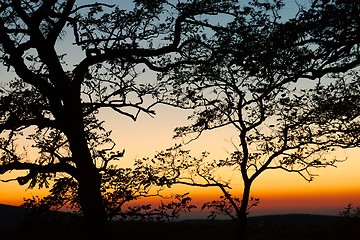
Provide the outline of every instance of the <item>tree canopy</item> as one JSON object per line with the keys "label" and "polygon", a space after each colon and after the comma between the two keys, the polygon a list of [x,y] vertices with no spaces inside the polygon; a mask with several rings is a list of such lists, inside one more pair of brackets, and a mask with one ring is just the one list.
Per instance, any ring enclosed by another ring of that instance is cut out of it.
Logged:
{"label": "tree canopy", "polygon": [[[203,23],[204,28],[208,28],[215,33],[210,37],[204,33],[197,44],[201,46],[202,52],[196,46],[189,51],[189,56],[211,56],[206,62],[196,65],[179,65],[164,75],[165,81],[173,83],[168,100],[168,104],[195,110],[190,117],[190,124],[175,129],[175,137],[190,137],[190,141],[197,139],[203,132],[231,125],[238,136],[232,153],[226,158],[208,162],[188,156],[188,164],[176,164],[179,152],[170,149],[164,153],[167,157],[167,167],[174,170],[165,169],[162,174],[169,179],[168,184],[182,183],[186,178],[186,185],[219,186],[224,195],[220,201],[207,203],[204,207],[219,209],[228,213],[231,208],[240,224],[240,236],[244,235],[248,210],[256,199],[250,196],[251,185],[265,170],[279,169],[300,174],[306,180],[311,181],[315,175],[311,169],[335,165],[340,159],[329,154],[339,148],[353,148],[359,146],[359,43],[359,5],[355,3],[341,3],[334,1],[314,1],[310,6],[298,5],[299,9],[294,16],[284,20],[281,17],[281,10],[284,6],[281,1],[267,2],[254,1],[242,8],[228,24],[217,27]],[[231,186],[230,181],[224,181],[223,176],[215,177],[213,173],[219,168],[231,167],[240,173],[243,184],[241,200],[229,193],[227,187]],[[160,169],[164,168],[159,161]]]}

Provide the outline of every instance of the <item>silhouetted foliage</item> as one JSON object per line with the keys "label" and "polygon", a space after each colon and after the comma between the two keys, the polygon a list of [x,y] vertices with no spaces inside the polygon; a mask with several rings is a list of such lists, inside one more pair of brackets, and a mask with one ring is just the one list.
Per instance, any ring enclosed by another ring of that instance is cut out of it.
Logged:
{"label": "silhouetted foliage", "polygon": [[[333,166],[338,162],[345,160],[331,154],[337,149],[358,147],[360,130],[359,119],[360,107],[359,86],[359,19],[360,7],[356,2],[315,1],[307,5],[298,3],[298,8],[290,15],[283,16],[281,11],[287,6],[281,1],[251,1],[248,5],[233,9],[228,22],[214,26],[211,21],[198,30],[200,37],[197,44],[202,46],[200,51],[195,47],[189,49],[189,57],[201,57],[211,55],[210,60],[196,65],[179,65],[162,76],[164,80],[173,84],[170,93],[167,97],[168,104],[188,109],[194,109],[193,114],[189,116],[190,125],[175,128],[175,137],[179,137],[192,141],[200,137],[203,132],[228,126],[232,127],[239,137],[233,143],[234,149],[229,157],[207,164],[206,172],[210,174],[223,167],[232,167],[238,171],[244,187],[240,205],[236,204],[236,196],[224,195],[236,210],[239,227],[239,235],[243,237],[245,231],[252,183],[266,170],[279,169],[299,174],[309,182],[317,175],[311,169]],[[194,173],[186,184],[197,186],[198,179],[210,185],[218,185],[225,195],[224,186],[232,187],[230,181],[220,183],[212,174],[207,175],[197,170],[205,163],[197,162],[191,166]],[[175,168],[177,173],[182,172],[177,165],[169,164],[168,168]],[[206,35],[207,31],[214,32],[212,36]],[[171,156],[170,160],[178,159]],[[179,179],[184,175],[178,174]]]}
{"label": "silhouetted foliage", "polygon": [[354,207],[352,203],[349,203],[344,209],[344,210],[339,213],[339,215],[345,217],[356,218],[360,219],[360,208],[359,206],[355,207]]}
{"label": "silhouetted foliage", "polygon": [[[187,50],[190,45],[197,42],[195,34],[202,20],[192,21],[199,16],[206,14],[215,15],[230,8],[232,4],[227,1],[208,2],[204,5],[194,1],[186,1],[175,4],[165,1],[122,1],[115,5],[111,2],[81,2],[73,0],[59,1],[3,0],[0,4],[0,61],[8,72],[11,80],[1,86],[0,99],[0,126],[1,136],[0,143],[1,155],[0,174],[19,169],[19,176],[13,179],[3,179],[3,181],[15,180],[22,185],[48,187],[55,181],[56,185],[52,193],[59,197],[65,195],[56,186],[76,183],[78,192],[70,200],[78,199],[85,223],[91,225],[90,230],[103,229],[99,226],[106,224],[106,210],[101,192],[102,173],[110,161],[119,159],[123,153],[116,149],[110,138],[110,131],[105,131],[97,117],[101,109],[110,109],[134,120],[138,118],[140,113],[154,115],[153,106],[162,101],[161,94],[165,89],[162,82],[144,80],[139,77],[150,70],[165,71],[181,62],[191,63],[200,61],[183,57],[182,52]],[[66,178],[59,180],[58,172],[64,174]]]}
{"label": "silhouetted foliage", "polygon": [[[187,193],[168,196],[163,196],[161,193],[163,187],[155,185],[157,182],[152,182],[153,174],[144,166],[137,164],[135,168],[122,168],[111,165],[102,172],[101,189],[103,199],[106,210],[106,216],[109,221],[165,221],[169,222],[178,218],[181,212],[188,212],[197,207],[191,204],[191,199]],[[56,215],[55,211],[64,211],[79,217],[82,213],[81,205],[78,196],[78,183],[73,178],[65,177],[55,179],[49,195],[41,198],[37,196],[28,199],[24,199],[24,203],[21,206],[28,210],[34,216],[40,217],[43,215],[48,216],[50,212]],[[163,199],[159,204],[141,204],[136,201],[151,197],[155,197]]]}
{"label": "silhouetted foliage", "polygon": [[[234,222],[237,222],[237,218],[238,218],[236,211],[237,209],[234,208],[234,204],[239,207],[240,207],[241,203],[242,200],[240,198],[231,196],[231,194],[227,192],[227,196],[221,196],[220,195],[219,200],[213,200],[209,202],[204,203],[201,208],[202,210],[207,209],[211,210],[211,211],[208,217],[210,219],[214,219],[218,217],[220,215],[224,215],[231,218]],[[250,197],[248,206],[248,210],[249,210],[253,207],[257,206],[259,204],[260,200],[259,198]]]}
{"label": "silhouetted foliage", "polygon": [[171,222],[179,218],[181,212],[189,212],[197,207],[190,203],[192,199],[188,196],[188,192],[184,194],[175,194],[170,202],[161,201],[158,207],[155,207],[150,204],[134,206],[129,206],[127,210],[121,214],[121,220],[144,221],[167,222]]}
{"label": "silhouetted foliage", "polygon": [[[108,214],[115,216],[123,198],[129,198],[128,189],[116,186],[127,178],[120,175],[114,178],[112,174],[122,174],[124,170],[110,168],[110,162],[121,158],[125,152],[117,149],[98,117],[101,110],[110,109],[136,121],[140,113],[154,115],[153,106],[160,103],[193,110],[192,125],[176,128],[176,137],[195,135],[194,140],[204,131],[231,125],[238,132],[239,138],[235,151],[227,158],[216,162],[220,166],[238,166],[244,183],[242,200],[237,214],[240,225],[240,236],[244,232],[252,182],[267,169],[280,169],[298,173],[310,181],[313,176],[309,168],[333,165],[339,159],[329,160],[322,154],[340,147],[345,148],[358,146],[359,85],[357,68],[360,62],[359,51],[359,5],[353,2],[317,1],[298,6],[297,12],[288,17],[282,16],[283,2],[278,0],[272,2],[255,0],[246,2],[231,0],[144,1],[129,1],[128,5],[91,2],[81,4],[74,0],[57,1],[3,0],[0,5],[0,60],[12,80],[1,86],[0,99],[0,174],[20,170],[18,177],[2,181],[16,180],[21,185],[45,187],[55,186],[50,194],[65,199],[50,199],[53,203],[61,205],[67,199],[79,205],[86,223],[94,231],[106,223]],[[171,170],[161,169],[168,174],[148,181],[163,186],[171,186],[175,182],[197,186],[196,181],[178,181],[185,164]],[[200,177],[208,186],[217,186],[226,191],[230,184],[212,176],[217,166],[206,165]],[[141,76],[148,71],[156,71],[160,73],[157,81],[142,80]],[[67,191],[77,190],[69,195],[58,187],[67,185]],[[204,166],[199,158],[190,167]],[[308,88],[302,85],[307,79],[313,80]],[[104,189],[111,189],[117,194],[109,196]],[[110,204],[106,210],[106,200]]]}
{"label": "silhouetted foliage", "polygon": [[[109,221],[114,222],[122,222],[126,221],[133,222],[172,222],[178,219],[182,212],[189,212],[198,207],[190,203],[192,199],[191,199],[186,192],[185,194],[176,194],[172,196],[165,196],[157,195],[164,199],[158,204],[141,204],[134,201],[142,198],[139,196],[134,196],[130,199],[126,199],[123,197],[119,197],[116,202],[105,202],[105,204]],[[72,222],[80,223],[81,212],[77,206],[79,206],[79,202],[77,201],[68,206],[64,209],[63,205],[59,210],[60,200],[62,200],[61,205],[69,200],[67,199],[61,198],[61,196],[51,194],[41,198],[37,196],[28,199],[24,199],[24,203],[20,206],[26,209],[27,213],[28,219],[32,221],[49,221],[61,223]],[[76,188],[70,192],[74,195],[76,194],[77,190]],[[144,195],[143,197],[156,196],[154,195]],[[107,193],[107,195],[116,195]],[[129,203],[133,201],[136,203]],[[115,206],[117,208],[110,208]]]}
{"label": "silhouetted foliage", "polygon": [[351,203],[350,203],[340,212],[339,213],[340,218],[336,223],[335,228],[340,230],[342,234],[341,237],[345,239],[356,239],[360,237],[360,233],[359,229],[360,223],[360,207],[356,207]]}

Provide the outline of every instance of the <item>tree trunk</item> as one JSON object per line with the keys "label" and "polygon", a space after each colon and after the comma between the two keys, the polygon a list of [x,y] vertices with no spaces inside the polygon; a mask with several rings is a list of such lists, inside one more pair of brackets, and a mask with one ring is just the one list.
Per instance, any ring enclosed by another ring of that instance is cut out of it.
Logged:
{"label": "tree trunk", "polygon": [[238,220],[238,240],[245,240],[246,238],[247,223],[248,203],[249,205],[250,192],[251,182],[246,182],[245,180],[244,185],[243,195],[240,208],[237,214]]}
{"label": "tree trunk", "polygon": [[75,97],[68,106],[70,106],[65,113],[66,117],[64,119],[64,131],[68,139],[73,160],[75,162],[77,171],[75,177],[78,182],[78,195],[83,215],[83,221],[86,232],[93,236],[106,233],[107,221],[104,202],[103,201],[101,193],[101,176],[93,161],[91,153],[88,146],[84,123],[83,121],[80,100],[76,102]]}
{"label": "tree trunk", "polygon": [[72,149],[73,159],[80,159],[76,161],[77,173],[76,178],[78,182],[78,195],[83,215],[83,220],[86,230],[92,235],[100,233],[100,234],[104,233],[107,225],[107,219],[105,211],[105,207],[102,199],[101,190],[101,177],[98,170],[94,164],[90,153],[87,145],[81,144],[84,140],[79,140]]}
{"label": "tree trunk", "polygon": [[96,235],[104,235],[107,231],[107,220],[105,212],[105,209],[100,190],[100,178],[99,174],[95,166],[88,165],[90,166],[79,168],[79,174],[78,181],[79,185],[78,194],[83,214],[83,218],[85,230],[93,237]]}
{"label": "tree trunk", "polygon": [[107,233],[107,220],[104,203],[102,198],[101,191],[101,177],[98,171],[92,160],[91,155],[88,148],[84,148],[83,144],[78,142],[75,147],[72,148],[72,151],[74,159],[81,159],[76,162],[77,168],[77,174],[76,178],[78,182],[78,195],[83,215],[83,221],[85,233],[90,235],[92,239],[94,236],[100,237]]}
{"label": "tree trunk", "polygon": [[237,235],[238,233],[237,240],[245,240],[246,238],[247,221],[247,217],[246,215],[244,216],[239,216],[238,219],[238,226],[237,226],[238,228]]}

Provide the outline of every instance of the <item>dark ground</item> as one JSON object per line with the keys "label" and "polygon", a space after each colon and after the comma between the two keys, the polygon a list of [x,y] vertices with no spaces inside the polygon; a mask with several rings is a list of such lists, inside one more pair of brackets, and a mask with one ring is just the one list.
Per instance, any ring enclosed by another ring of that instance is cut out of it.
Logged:
{"label": "dark ground", "polygon": [[[107,235],[99,238],[94,238],[88,235],[89,229],[81,229],[80,224],[73,221],[61,222],[52,220],[36,219],[31,219],[13,224],[5,224],[0,222],[0,240],[81,240],[85,239],[128,240],[156,240],[218,240],[236,240],[236,225],[229,221],[191,220],[169,223],[152,223],[130,222],[114,223],[107,232]],[[274,215],[258,217],[250,217],[247,236],[247,240],[336,240],[360,240],[360,219],[331,216],[296,214],[290,214],[288,215]],[[14,221],[10,214],[8,218]],[[0,213],[5,214],[4,210]]]}

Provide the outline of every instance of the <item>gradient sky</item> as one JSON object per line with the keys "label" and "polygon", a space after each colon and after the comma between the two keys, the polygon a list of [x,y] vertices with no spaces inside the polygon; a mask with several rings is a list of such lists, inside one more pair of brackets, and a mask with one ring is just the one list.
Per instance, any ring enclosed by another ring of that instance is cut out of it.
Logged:
{"label": "gradient sky", "polygon": [[[360,149],[337,150],[335,154],[341,159],[348,159],[336,165],[338,166],[311,170],[318,175],[312,182],[305,181],[300,175],[279,170],[270,170],[264,173],[253,183],[252,196],[260,198],[260,205],[252,210],[252,214],[301,212],[308,213],[320,213],[336,215],[349,203],[360,206]],[[187,112],[166,107],[158,107],[155,119],[143,114],[137,122],[126,119],[121,119],[110,113],[106,114],[109,120],[107,124],[115,126],[113,135],[118,141],[118,146],[126,151],[124,161],[128,161],[145,156],[151,156],[157,152],[182,141],[172,139],[174,127],[186,124]],[[210,152],[209,160],[227,157],[227,153],[234,149],[230,142],[237,139],[237,132],[229,128],[206,132],[197,140],[184,147],[186,149],[191,149],[193,156],[200,156],[202,151]],[[219,189],[213,188],[206,189],[191,187],[181,187],[177,186],[176,191],[190,192],[194,202],[201,203],[218,197],[221,193]],[[241,181],[238,177],[232,185],[234,195],[241,195]]]}
{"label": "gradient sky", "polygon": [[[352,203],[356,206],[360,206],[360,181],[359,177],[360,167],[360,149],[353,149],[349,150],[340,150],[335,153],[343,158],[348,157],[347,161],[337,164],[337,168],[331,167],[312,170],[319,175],[310,184],[297,174],[289,173],[279,170],[273,170],[265,172],[253,183],[252,196],[260,198],[260,204],[251,210],[252,215],[280,213],[315,213],[337,215],[348,203]],[[175,127],[186,123],[187,112],[166,107],[157,107],[157,115],[153,118],[143,114],[137,122],[128,119],[114,113],[106,113],[102,114],[106,122],[105,126],[113,131],[113,135],[119,149],[125,149],[125,156],[120,163],[131,167],[133,160],[147,156],[153,156],[156,152],[172,146],[181,140],[174,140],[172,131]],[[236,133],[227,128],[206,133],[196,141],[189,144],[184,148],[191,149],[193,156],[199,156],[201,152],[206,150],[210,152],[209,160],[214,158],[227,157],[227,151],[231,151],[232,147],[229,141],[236,137]],[[16,182],[11,183],[0,183],[0,203],[14,205],[20,205],[24,197],[28,198],[34,195],[40,195],[44,193],[36,189],[28,190],[23,186],[18,186]],[[218,198],[222,194],[218,188],[204,188],[177,186],[167,191],[169,193],[181,193],[190,192],[193,202],[200,206],[203,202]],[[234,179],[232,195],[241,195],[241,179]]]}
{"label": "gradient sky", "polygon": [[[251,210],[251,214],[255,215],[279,213],[315,213],[337,215],[348,203],[352,203],[356,206],[360,206],[360,148],[350,150],[340,150],[334,153],[343,158],[347,157],[347,161],[337,164],[337,168],[316,169],[312,171],[319,174],[311,183],[306,182],[303,178],[296,174],[288,173],[277,170],[267,171],[254,182],[252,190],[252,196],[260,198],[260,205]],[[187,124],[187,116],[191,112],[158,105],[156,109],[157,114],[153,118],[145,114],[140,115],[139,119],[135,122],[130,119],[109,111],[101,111],[101,116],[105,121],[105,128],[113,130],[113,138],[117,143],[118,150],[125,149],[125,156],[122,161],[123,165],[131,166],[133,160],[147,156],[152,156],[156,153],[182,141],[173,139],[173,131],[175,127]],[[237,139],[237,133],[230,128],[226,128],[205,133],[198,139],[184,148],[191,149],[193,156],[199,156],[203,150],[210,152],[210,159],[227,157],[227,151],[234,151],[230,142]],[[16,182],[8,183],[0,183],[0,203],[4,204],[17,205],[21,204],[24,197],[28,198],[34,195],[42,195],[45,193],[36,189],[26,190],[26,186],[18,186]],[[168,192],[181,193],[190,192],[193,202],[198,204],[215,199],[222,193],[217,188],[211,188],[206,189],[191,187],[178,186]],[[239,178],[233,185],[233,195],[241,195],[241,182]],[[3,79],[9,79],[13,76],[0,67],[0,75]],[[77,52],[71,50],[72,54]]]}

